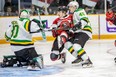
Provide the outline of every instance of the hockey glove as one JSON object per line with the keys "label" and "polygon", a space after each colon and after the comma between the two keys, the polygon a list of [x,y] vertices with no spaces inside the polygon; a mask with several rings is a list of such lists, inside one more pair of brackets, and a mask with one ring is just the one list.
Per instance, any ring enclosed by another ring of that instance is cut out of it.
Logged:
{"label": "hockey glove", "polygon": [[40,20],[36,19],[31,20],[36,23],[37,23],[38,26],[43,28],[47,27],[46,26],[45,22],[47,22],[47,20],[42,20],[42,25],[40,24]]}
{"label": "hockey glove", "polygon": [[69,30],[70,29],[69,25],[63,24],[62,27],[63,25],[63,30]]}
{"label": "hockey glove", "polygon": [[53,37],[57,37],[58,35],[56,28],[57,27],[53,27],[52,29],[52,33]]}
{"label": "hockey glove", "polygon": [[77,25],[76,23],[72,29],[74,31],[79,30],[77,29],[81,29],[82,25],[81,22],[78,22]]}

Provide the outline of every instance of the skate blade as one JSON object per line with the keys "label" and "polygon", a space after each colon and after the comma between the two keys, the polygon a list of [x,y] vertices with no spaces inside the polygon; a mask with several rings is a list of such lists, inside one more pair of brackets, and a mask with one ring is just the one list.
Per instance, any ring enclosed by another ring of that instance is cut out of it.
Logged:
{"label": "skate blade", "polygon": [[38,67],[34,67],[36,68],[27,68],[28,71],[38,71],[42,70]]}
{"label": "skate blade", "polygon": [[80,63],[70,63],[74,66],[81,66],[82,64],[82,62],[78,62]]}
{"label": "skate blade", "polygon": [[28,71],[40,71],[42,69],[28,69]]}
{"label": "skate blade", "polygon": [[74,64],[79,65],[83,63],[83,61],[79,61],[81,62],[74,62],[70,64]]}
{"label": "skate blade", "polygon": [[89,65],[84,65],[81,67],[86,68],[90,68],[94,66],[91,64]]}

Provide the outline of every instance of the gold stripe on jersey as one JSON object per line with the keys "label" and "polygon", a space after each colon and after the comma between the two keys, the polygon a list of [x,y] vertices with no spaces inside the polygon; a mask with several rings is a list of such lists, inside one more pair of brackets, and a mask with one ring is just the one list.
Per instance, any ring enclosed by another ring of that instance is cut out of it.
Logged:
{"label": "gold stripe on jersey", "polygon": [[85,26],[83,29],[83,30],[90,31],[92,34],[92,28],[89,26]]}
{"label": "gold stripe on jersey", "polygon": [[10,41],[11,44],[19,44],[23,45],[34,44],[34,42],[18,42]]}
{"label": "gold stripe on jersey", "polygon": [[89,21],[90,20],[86,17],[84,17],[79,20],[83,20],[88,23]]}
{"label": "gold stripe on jersey", "polygon": [[24,27],[26,30],[27,31],[29,32],[29,22],[31,21],[26,21],[26,24],[25,22]]}
{"label": "gold stripe on jersey", "polygon": [[78,50],[77,54],[78,52],[78,55],[81,55],[85,52],[84,49],[79,49],[81,50]]}
{"label": "gold stripe on jersey", "polygon": [[18,44],[10,43],[10,45],[17,46],[26,46],[35,45],[33,44]]}
{"label": "gold stripe on jersey", "polygon": [[13,40],[13,39],[9,42],[12,44],[20,44],[25,45],[29,44],[33,44],[35,43],[29,40]]}

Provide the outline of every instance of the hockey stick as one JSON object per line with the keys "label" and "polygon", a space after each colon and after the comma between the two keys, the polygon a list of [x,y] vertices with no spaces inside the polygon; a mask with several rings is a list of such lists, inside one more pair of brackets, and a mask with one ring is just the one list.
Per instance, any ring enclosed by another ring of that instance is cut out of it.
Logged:
{"label": "hockey stick", "polygon": [[115,8],[116,8],[116,5],[110,8],[111,10]]}
{"label": "hockey stick", "polygon": [[46,32],[52,31],[55,30],[73,30],[73,28],[59,28],[55,29],[44,29],[33,32],[30,33],[37,33],[41,31],[45,33]]}
{"label": "hockey stick", "polygon": [[[43,28],[43,26],[42,22],[39,11],[39,7],[37,10],[38,10],[38,15],[40,22],[40,28],[44,29]],[[42,29],[41,31],[43,40],[46,41],[46,35],[44,31]]]}
{"label": "hockey stick", "polygon": [[42,29],[44,30],[40,30],[33,32],[29,32],[32,33],[45,32],[43,33],[48,32],[54,30],[70,30],[68,29]]}
{"label": "hockey stick", "polygon": [[65,27],[63,28],[59,28],[47,29],[42,30],[46,32],[48,31],[57,30],[71,30],[73,28]]}
{"label": "hockey stick", "polygon": [[66,27],[64,28],[59,28],[53,29],[55,28],[51,29],[45,29],[39,30],[35,32],[31,32],[31,33],[35,33],[40,32],[40,31],[45,33],[46,32],[47,32],[55,30],[74,30],[72,31],[77,30],[79,29],[76,27],[68,28],[70,27]]}

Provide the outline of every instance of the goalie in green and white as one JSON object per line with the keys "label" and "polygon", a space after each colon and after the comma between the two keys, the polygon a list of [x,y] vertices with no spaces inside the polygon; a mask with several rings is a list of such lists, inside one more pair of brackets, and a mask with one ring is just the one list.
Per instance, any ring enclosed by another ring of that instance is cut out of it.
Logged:
{"label": "goalie in green and white", "polygon": [[[10,42],[11,48],[13,52],[14,50],[14,52],[16,56],[16,60],[21,63],[23,64],[23,62],[26,62],[28,66],[28,68],[26,69],[31,70],[39,70],[43,68],[43,60],[42,55],[38,55],[36,51],[34,46],[34,42],[32,40],[32,33],[34,33],[42,31],[43,30],[39,27],[40,25],[39,20],[36,19],[30,20],[30,15],[28,11],[26,10],[22,10],[19,16],[19,19],[17,20],[12,21],[10,25],[11,25],[5,33],[5,36],[6,40]],[[4,56],[6,57],[4,58],[10,58],[8,57]],[[3,62],[5,65],[4,61]],[[12,57],[11,55],[10,57]]]}

